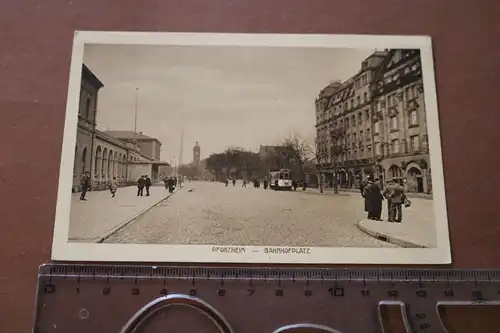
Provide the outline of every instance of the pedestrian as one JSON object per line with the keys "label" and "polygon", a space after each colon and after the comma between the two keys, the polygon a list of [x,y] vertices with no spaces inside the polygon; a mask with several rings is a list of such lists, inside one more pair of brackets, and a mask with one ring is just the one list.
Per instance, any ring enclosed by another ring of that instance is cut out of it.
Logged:
{"label": "pedestrian", "polygon": [[145,179],[144,175],[143,175],[138,179],[137,184],[138,191],[137,192],[137,196],[143,196],[143,192],[145,185],[146,180]]}
{"label": "pedestrian", "polygon": [[113,176],[112,180],[109,181],[108,185],[110,192],[112,196],[112,198],[114,198],[118,187],[118,183],[115,176],[114,178]]}
{"label": "pedestrian", "polygon": [[376,178],[371,185],[367,186],[368,190],[366,192],[368,197],[369,205],[369,213],[371,213],[371,219],[373,220],[382,221],[381,217],[382,209],[382,201],[385,199],[381,192],[380,185],[380,179]]}
{"label": "pedestrian", "polygon": [[229,182],[229,179],[226,179],[225,182],[225,187],[227,187]]}
{"label": "pedestrian", "polygon": [[170,177],[168,180],[168,193],[174,193],[175,187],[174,177]]}
{"label": "pedestrian", "polygon": [[235,186],[236,182],[236,181],[233,177],[232,181],[232,185]]}
{"label": "pedestrian", "polygon": [[391,179],[386,182],[386,185],[382,193],[384,197],[387,201],[388,221],[389,222],[394,222],[395,218],[391,204],[392,204],[392,198],[394,190],[394,181]]}
{"label": "pedestrian", "polygon": [[246,187],[247,183],[246,179],[244,179],[242,185],[242,187]]}
{"label": "pedestrian", "polygon": [[392,222],[401,223],[402,221],[402,205],[407,201],[405,193],[403,188],[399,183],[395,182],[392,189],[391,202],[391,207],[390,205],[391,212]]}
{"label": "pedestrian", "polygon": [[265,179],[263,183],[263,186],[265,190],[268,188],[269,183],[267,179]]}
{"label": "pedestrian", "polygon": [[294,191],[296,191],[296,190],[298,186],[298,184],[296,180],[292,180],[292,186]]}
{"label": "pedestrian", "polygon": [[166,189],[168,189],[168,177],[165,177],[163,180],[165,188]]}
{"label": "pedestrian", "polygon": [[364,200],[364,211],[367,212],[367,219],[373,219],[372,212],[371,214],[370,208],[369,193],[370,187],[372,183],[370,177],[367,177],[367,179],[361,183],[360,187],[360,191],[362,196]]}
{"label": "pedestrian", "polygon": [[80,200],[84,201],[88,200],[85,197],[87,192],[90,188],[91,187],[90,182],[90,176],[89,171],[85,171],[81,176],[80,179],[80,183],[81,191]]}
{"label": "pedestrian", "polygon": [[150,196],[150,187],[152,186],[152,182],[149,176],[147,175],[145,175],[145,184],[146,192],[146,196]]}

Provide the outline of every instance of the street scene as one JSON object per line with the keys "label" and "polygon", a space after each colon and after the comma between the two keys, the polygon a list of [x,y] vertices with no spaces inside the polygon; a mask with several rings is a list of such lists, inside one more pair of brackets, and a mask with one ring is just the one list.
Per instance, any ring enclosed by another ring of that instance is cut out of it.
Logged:
{"label": "street scene", "polygon": [[235,47],[201,47],[96,44],[85,46],[73,175],[71,213],[68,241],[79,243],[201,245],[393,248],[431,248],[437,246],[429,144],[420,54],[420,50]]}

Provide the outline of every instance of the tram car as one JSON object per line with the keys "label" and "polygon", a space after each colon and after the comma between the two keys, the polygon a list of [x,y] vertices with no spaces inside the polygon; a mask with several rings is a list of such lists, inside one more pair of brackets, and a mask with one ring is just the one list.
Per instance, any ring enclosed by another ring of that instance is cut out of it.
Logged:
{"label": "tram car", "polygon": [[292,185],[291,172],[289,169],[280,169],[278,170],[270,171],[269,174],[269,185],[271,189],[276,190],[290,190],[292,189]]}

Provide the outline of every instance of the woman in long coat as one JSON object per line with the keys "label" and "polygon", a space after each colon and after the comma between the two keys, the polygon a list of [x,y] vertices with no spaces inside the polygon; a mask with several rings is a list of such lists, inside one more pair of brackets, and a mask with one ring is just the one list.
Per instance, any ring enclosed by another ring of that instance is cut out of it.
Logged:
{"label": "woman in long coat", "polygon": [[382,201],[385,199],[381,192],[380,184],[380,180],[376,179],[369,189],[368,193],[369,207],[369,211],[371,214],[371,219],[375,220],[382,221],[381,217],[382,211]]}

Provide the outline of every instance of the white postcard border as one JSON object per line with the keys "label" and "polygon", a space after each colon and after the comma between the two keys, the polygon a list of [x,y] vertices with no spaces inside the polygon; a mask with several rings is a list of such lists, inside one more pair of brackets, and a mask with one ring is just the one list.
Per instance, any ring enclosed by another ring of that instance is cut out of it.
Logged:
{"label": "white postcard border", "polygon": [[[427,36],[336,35],[274,34],[168,33],[76,31],[73,45],[67,101],[53,239],[52,252],[52,260],[75,261],[160,262],[237,263],[332,264],[444,264],[451,263],[451,254],[446,204],[437,100],[433,56],[431,38]],[[73,176],[74,148],[76,141],[78,107],[84,48],[84,44],[125,44],[148,45],[239,46],[294,47],[362,48],[380,49],[403,48],[421,49],[421,56],[430,158],[437,244],[437,248],[412,248],[296,247],[252,246],[187,245],[109,244],[85,243],[72,243],[68,241],[71,205],[71,195],[69,191]]]}

